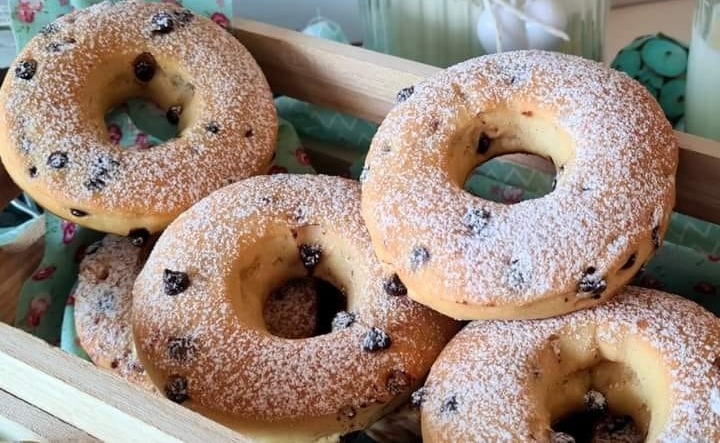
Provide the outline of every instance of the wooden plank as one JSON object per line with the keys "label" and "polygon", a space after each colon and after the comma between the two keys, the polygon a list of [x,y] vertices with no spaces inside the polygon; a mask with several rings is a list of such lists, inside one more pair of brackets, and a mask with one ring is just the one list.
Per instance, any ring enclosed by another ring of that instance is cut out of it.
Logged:
{"label": "wooden plank", "polygon": [[31,247],[21,251],[10,251],[0,249],[0,322],[14,324],[16,307],[18,300],[18,296],[23,283],[34,271],[42,258],[44,247],[44,239],[41,238]]}
{"label": "wooden plank", "polygon": [[51,347],[44,342],[12,327],[0,323],[0,388],[103,441],[134,442],[162,442],[182,441],[213,442],[217,441],[230,442],[248,441],[238,434],[187,409],[132,386],[119,378],[96,368],[89,363]]}
{"label": "wooden plank", "polygon": [[[288,30],[245,20],[233,21],[238,38],[253,54],[265,72],[273,88],[278,92],[379,123],[393,106],[397,91],[438,72],[437,68],[398,58],[307,36]],[[720,169],[720,143],[676,132],[682,148],[681,161],[677,179],[678,197],[676,211],[715,223],[720,223],[720,187],[718,177]],[[519,164],[547,169],[542,163],[525,159]],[[516,163],[517,159],[507,158],[509,162]]]}
{"label": "wooden plank", "polygon": [[99,441],[86,433],[31,405],[5,391],[0,390],[0,441],[73,441],[84,442]]}

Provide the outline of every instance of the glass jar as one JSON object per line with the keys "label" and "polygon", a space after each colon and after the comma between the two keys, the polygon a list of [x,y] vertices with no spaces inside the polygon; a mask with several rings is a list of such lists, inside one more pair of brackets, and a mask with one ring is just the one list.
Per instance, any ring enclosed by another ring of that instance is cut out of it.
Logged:
{"label": "glass jar", "polygon": [[685,98],[685,127],[687,132],[700,136],[720,140],[720,0],[698,0],[693,23],[692,36],[689,51],[687,73],[687,88]]}
{"label": "glass jar", "polygon": [[[359,0],[366,48],[442,67],[446,67],[473,57],[496,51],[494,35],[496,22],[486,11],[486,5],[490,5],[500,25],[505,42],[504,49],[550,49],[578,55],[595,60],[602,59],[606,18],[609,5],[608,0],[456,0]],[[557,27],[567,35],[568,41],[553,38],[533,24],[521,20],[515,15],[507,13],[508,5],[544,23],[555,21]]]}

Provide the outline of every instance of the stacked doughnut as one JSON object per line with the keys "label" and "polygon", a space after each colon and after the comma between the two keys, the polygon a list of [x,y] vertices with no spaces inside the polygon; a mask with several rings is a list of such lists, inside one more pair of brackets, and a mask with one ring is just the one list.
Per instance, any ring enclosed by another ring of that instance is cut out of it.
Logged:
{"label": "stacked doughnut", "polygon": [[[566,418],[583,409],[590,411],[597,442],[624,429],[628,439],[720,441],[720,321],[690,301],[653,291],[624,287],[663,242],[674,200],[678,147],[662,112],[645,90],[627,77],[578,58],[542,52],[505,53],[465,62],[399,94],[403,101],[386,117],[373,142],[360,183],[326,176],[266,175],[276,142],[277,120],[266,80],[250,54],[226,32],[172,3],[106,2],[65,16],[43,30],[22,52],[0,94],[0,158],[15,182],[50,211],[80,224],[112,234],[88,250],[74,291],[78,337],[94,363],[137,385],[223,423],[258,441],[333,441],[366,428],[407,401],[420,408],[425,441],[573,441]],[[543,198],[510,206],[483,200],[462,190],[472,169],[492,158],[519,151],[549,158],[557,168],[556,187]],[[153,150],[121,149],[111,143],[102,122],[105,111],[131,97],[144,97],[166,108],[169,121],[179,124],[179,136]],[[457,320],[474,320],[464,329]]]}
{"label": "stacked doughnut", "polygon": [[[376,134],[362,174],[362,212],[379,259],[403,281],[411,298],[453,318],[472,320],[447,346],[433,366],[425,386],[413,395],[413,403],[421,408],[422,436],[428,442],[487,441],[618,441],[720,441],[720,320],[690,301],[654,291],[624,287],[661,246],[674,202],[678,146],[658,104],[633,79],[595,63],[564,55],[530,51],[494,55],[462,63],[398,95],[402,103],[392,110]],[[538,199],[507,206],[479,198],[462,190],[469,173],[490,158],[521,152],[548,158],[557,170],[553,192]],[[567,432],[567,420],[585,409],[589,415],[574,419],[597,431],[594,437],[583,429]]]}

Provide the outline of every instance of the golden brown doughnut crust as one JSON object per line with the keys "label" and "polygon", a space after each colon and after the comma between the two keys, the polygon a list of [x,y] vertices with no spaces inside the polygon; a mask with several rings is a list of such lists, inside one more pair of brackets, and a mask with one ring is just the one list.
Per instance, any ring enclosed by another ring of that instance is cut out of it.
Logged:
{"label": "golden brown doughnut crust", "polygon": [[619,415],[630,415],[647,433],[647,442],[689,442],[720,441],[720,320],[690,300],[652,290],[629,287],[612,300],[593,308],[551,319],[528,321],[496,321],[474,322],[459,332],[438,357],[418,398],[422,397],[421,414],[424,441],[429,443],[483,441],[550,441],[552,422],[582,408],[583,397],[591,388],[605,394],[611,411]]}
{"label": "golden brown doughnut crust", "polygon": [[[519,51],[486,56],[457,65],[416,86],[411,97],[390,112],[373,140],[362,177],[362,212],[379,258],[402,277],[415,300],[457,319],[511,319],[548,317],[595,305],[613,296],[647,262],[662,241],[675,199],[675,177],[678,149],[674,135],[658,104],[639,83],[598,63],[558,53]],[[488,201],[464,192],[463,185],[475,166],[496,156],[524,151],[552,159],[558,169],[556,190],[541,198],[508,205]]]}
{"label": "golden brown doughnut crust", "polygon": [[[32,39],[19,55],[0,91],[0,159],[15,182],[44,207],[63,218],[102,231],[125,235],[137,228],[157,233],[185,209],[214,190],[235,181],[267,171],[275,147],[277,119],[270,89],[254,59],[234,37],[207,18],[196,16],[171,3],[147,3],[134,1],[104,2],[63,16]],[[107,110],[131,97],[143,97],[169,110],[180,105],[178,136],[153,149],[124,149],[111,142],[104,119]],[[171,17],[172,29],[159,28],[157,17]]]}
{"label": "golden brown doughnut crust", "polygon": [[[360,190],[358,183],[336,177],[277,175],[255,177],[217,191],[174,221],[162,235],[134,286],[133,327],[140,357],[157,386],[164,387],[169,397],[264,441],[313,441],[363,428],[405,399],[413,386],[421,382],[434,359],[458,327],[455,322],[410,300],[390,273],[384,271],[376,259],[359,213]],[[337,317],[336,330],[328,334],[297,340],[282,339],[269,334],[262,319],[262,308],[270,290],[281,282],[310,274],[333,284],[347,295],[347,310],[352,316]],[[181,344],[182,352],[170,352]]]}

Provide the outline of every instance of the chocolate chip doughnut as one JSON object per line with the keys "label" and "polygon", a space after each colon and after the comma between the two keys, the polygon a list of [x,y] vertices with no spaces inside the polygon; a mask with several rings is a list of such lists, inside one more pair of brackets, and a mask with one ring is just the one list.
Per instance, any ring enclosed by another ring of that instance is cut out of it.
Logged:
{"label": "chocolate chip doughnut", "polygon": [[[112,372],[124,379],[152,392],[159,392],[146,373],[136,354],[131,324],[132,287],[150,251],[152,241],[139,248],[130,238],[109,235],[88,248],[80,265],[77,285],[72,294],[74,301],[74,319],[79,343],[95,365]],[[272,291],[265,304],[263,315],[268,330],[275,335],[287,338],[302,338],[311,336],[317,331],[318,315],[318,297],[322,295],[319,284],[311,279],[305,278],[292,281]],[[184,343],[178,339],[172,352],[181,352]]]}
{"label": "chocolate chip doughnut", "polygon": [[[409,97],[390,112],[373,140],[363,174],[362,212],[379,258],[400,276],[415,300],[457,319],[512,319],[549,317],[595,305],[613,296],[655,252],[664,237],[675,198],[675,175],[679,150],[674,135],[658,104],[639,83],[598,63],[563,54],[534,51],[523,51],[491,55],[462,63],[416,86]],[[494,157],[523,151],[550,159],[557,167],[556,189],[544,197],[511,205],[492,202],[466,193],[462,185],[476,166]]]}
{"label": "chocolate chip doughnut", "polygon": [[[420,383],[435,358],[457,328],[455,322],[410,300],[397,277],[383,270],[372,251],[370,240],[360,217],[360,191],[358,183],[336,177],[279,175],[252,178],[217,191],[184,213],[163,232],[133,289],[133,328],[139,355],[155,384],[169,397],[261,441],[315,441],[362,429],[406,399],[413,387]],[[345,294],[348,306],[332,320],[333,332],[304,339],[285,339],[271,335],[262,319],[263,304],[271,289],[284,281],[310,276],[328,281]],[[180,338],[187,344],[181,359],[168,350]]]}
{"label": "chocolate chip doughnut", "polygon": [[[275,146],[277,119],[269,86],[253,58],[237,40],[210,20],[196,15],[171,3],[149,3],[133,1],[105,2],[62,16],[30,41],[19,55],[0,91],[0,159],[14,181],[41,205],[61,217],[97,230],[124,235],[134,231],[158,232],[190,205],[221,186],[268,170]],[[133,97],[145,98],[168,110],[168,120],[178,126],[178,136],[153,149],[123,149],[111,142],[104,119],[108,109]]]}
{"label": "chocolate chip doughnut", "polygon": [[75,310],[74,317],[79,343],[96,366],[109,370],[124,379],[148,390],[157,392],[136,355],[130,320],[131,314],[131,294],[133,285],[149,251],[149,245],[142,247],[135,246],[129,238],[110,235],[89,247],[79,269],[77,285],[73,292]]}
{"label": "chocolate chip doughnut", "polygon": [[[553,434],[555,423],[571,413],[586,408],[596,410],[608,409],[613,415],[631,417],[648,442],[681,442],[720,441],[720,319],[689,300],[656,291],[629,287],[607,303],[558,318],[529,321],[496,321],[474,322],[464,329],[449,343],[433,366],[425,386],[413,396],[420,405],[423,437],[425,442],[507,441],[571,441],[566,436]],[[597,431],[606,435],[609,430],[606,425]]]}

